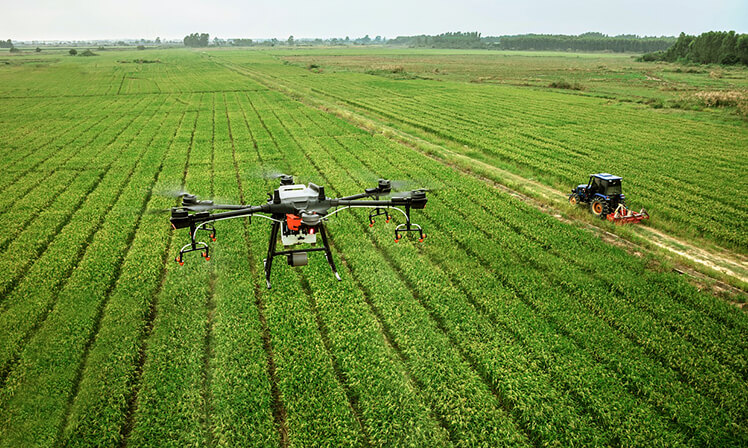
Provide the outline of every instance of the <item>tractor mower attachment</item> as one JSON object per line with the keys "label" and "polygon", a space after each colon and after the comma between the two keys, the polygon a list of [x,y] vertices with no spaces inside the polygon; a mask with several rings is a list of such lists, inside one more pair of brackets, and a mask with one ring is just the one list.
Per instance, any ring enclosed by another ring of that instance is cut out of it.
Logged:
{"label": "tractor mower attachment", "polygon": [[638,223],[644,219],[649,219],[649,216],[646,210],[643,208],[637,213],[631,210],[626,208],[624,204],[620,203],[614,212],[607,215],[606,219],[617,224]]}
{"label": "tractor mower attachment", "polygon": [[[399,242],[403,235],[410,232],[418,232],[420,242],[424,241],[425,235],[420,225],[411,222],[411,209],[423,209],[427,203],[426,190],[416,190],[397,194],[390,198],[391,184],[389,180],[380,179],[376,187],[367,189],[363,193],[340,198],[330,198],[326,196],[324,186],[294,184],[293,177],[288,175],[279,175],[281,186],[269,194],[267,203],[260,205],[239,205],[215,204],[211,201],[199,201],[194,195],[182,194],[182,205],[171,209],[171,223],[174,229],[189,228],[190,242],[181,248],[175,261],[183,266],[185,254],[199,250],[206,260],[210,260],[210,250],[208,244],[197,240],[198,232],[207,232],[214,242],[216,234],[215,222],[226,219],[260,217],[272,221],[267,255],[263,262],[267,288],[271,288],[270,276],[274,257],[285,255],[290,266],[303,266],[307,264],[309,252],[324,252],[325,257],[337,280],[341,280],[335,265],[326,230],[326,222],[335,214],[345,209],[364,208],[374,209],[369,213],[370,226],[374,225],[374,217],[384,215],[388,223],[392,217],[390,211],[395,211],[405,216],[405,222],[395,227],[395,241]],[[296,249],[276,250],[278,239],[286,247],[301,245],[313,246]],[[316,247],[318,234],[323,247]]]}

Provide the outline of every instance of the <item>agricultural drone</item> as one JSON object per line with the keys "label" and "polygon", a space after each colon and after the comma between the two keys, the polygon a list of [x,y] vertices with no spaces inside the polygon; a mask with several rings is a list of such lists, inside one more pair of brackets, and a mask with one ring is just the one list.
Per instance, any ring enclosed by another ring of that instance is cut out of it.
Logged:
{"label": "agricultural drone", "polygon": [[[404,235],[413,232],[417,233],[421,242],[426,237],[420,225],[411,222],[410,209],[423,209],[427,203],[426,190],[422,189],[393,194],[390,180],[380,179],[376,187],[367,189],[363,193],[340,198],[330,198],[326,196],[324,187],[310,183],[306,185],[294,183],[293,175],[279,175],[280,187],[268,195],[268,203],[261,205],[241,205],[217,204],[209,200],[198,200],[194,194],[181,193],[182,206],[172,208],[170,221],[174,229],[189,228],[190,242],[181,248],[174,261],[183,266],[186,253],[200,251],[206,260],[210,260],[210,249],[208,244],[197,240],[199,232],[207,232],[211,240],[216,241],[215,222],[228,219],[247,217],[262,217],[272,222],[267,255],[263,262],[267,289],[271,288],[270,276],[274,257],[285,255],[290,266],[302,266],[307,264],[309,252],[324,251],[327,260],[337,280],[341,280],[334,262],[324,223],[331,217],[342,210],[357,208],[369,208],[370,227],[374,225],[374,218],[383,215],[388,223],[391,219],[390,210],[397,211],[405,217],[405,222],[394,227],[395,243]],[[322,241],[322,247],[311,247],[277,251],[276,247],[279,232],[283,247],[305,244],[316,246],[318,234]]]}

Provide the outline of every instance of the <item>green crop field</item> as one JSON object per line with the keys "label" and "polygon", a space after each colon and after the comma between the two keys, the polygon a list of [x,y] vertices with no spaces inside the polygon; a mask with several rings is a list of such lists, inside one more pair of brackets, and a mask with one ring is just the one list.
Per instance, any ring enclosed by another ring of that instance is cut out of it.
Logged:
{"label": "green crop field", "polygon": [[[0,265],[0,447],[51,446],[331,446],[748,446],[748,317],[725,298],[698,289],[652,252],[636,253],[605,241],[582,225],[593,221],[569,207],[563,212],[581,223],[547,214],[468,168],[474,161],[564,192],[598,170],[622,174],[629,203],[647,207],[653,219],[645,225],[697,246],[723,249],[744,262],[748,249],[747,127],[738,105],[710,109],[691,102],[701,92],[745,92],[748,74],[743,68],[678,72],[677,66],[635,64],[629,56],[410,50],[105,50],[95,57],[69,57],[63,51],[0,57],[1,250]],[[289,172],[324,186],[330,197],[357,193],[384,177],[430,186],[428,207],[412,216],[428,233],[424,243],[408,237],[395,244],[392,223],[369,227],[366,213],[343,211],[327,224],[342,281],[336,283],[323,256],[311,254],[308,267],[294,268],[275,262],[272,290],[266,290],[262,270],[270,225],[260,219],[220,221],[209,262],[194,253],[182,267],[173,261],[188,235],[171,229],[165,210],[179,201],[159,193],[179,189],[228,201],[263,204],[278,181],[257,175],[270,170]],[[547,87],[562,78],[582,86],[582,91]],[[469,165],[457,166],[443,154],[452,154]],[[613,233],[613,224],[593,222]]]}

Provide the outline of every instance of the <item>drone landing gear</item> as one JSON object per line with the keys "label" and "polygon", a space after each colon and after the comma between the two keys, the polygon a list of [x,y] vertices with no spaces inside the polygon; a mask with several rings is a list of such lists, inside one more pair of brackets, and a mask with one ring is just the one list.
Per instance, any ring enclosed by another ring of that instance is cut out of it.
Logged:
{"label": "drone landing gear", "polygon": [[369,215],[370,227],[373,227],[375,222],[374,218],[377,216],[385,215],[385,221],[387,224],[391,220],[391,216],[389,214],[387,209],[383,208],[376,208],[371,211],[370,211]]}
{"label": "drone landing gear", "polygon": [[423,242],[426,236],[423,231],[420,225],[412,223],[410,219],[410,207],[406,205],[406,216],[407,220],[406,223],[400,224],[395,228],[395,243],[399,242],[403,235],[404,234],[410,232],[418,232],[419,236],[419,242]]}
{"label": "drone landing gear", "polygon": [[322,239],[323,247],[280,251],[276,251],[277,242],[281,227],[280,221],[274,221],[271,230],[267,256],[263,261],[267,288],[271,289],[270,275],[274,256],[287,255],[289,265],[294,266],[301,266],[306,265],[308,260],[307,255],[308,252],[325,251],[325,256],[338,282],[342,280],[337,271],[327,237],[324,224],[320,223],[317,227],[317,231]]}
{"label": "drone landing gear", "polygon": [[[174,259],[180,266],[184,264],[185,260],[184,255],[190,252],[201,251],[201,255],[206,261],[210,260],[210,249],[207,243],[200,241],[196,241],[195,236],[196,238],[196,229],[194,223],[190,227],[191,242],[181,248],[178,256]],[[216,242],[216,230],[213,224],[204,224],[197,230],[209,232],[209,237],[212,241]]]}

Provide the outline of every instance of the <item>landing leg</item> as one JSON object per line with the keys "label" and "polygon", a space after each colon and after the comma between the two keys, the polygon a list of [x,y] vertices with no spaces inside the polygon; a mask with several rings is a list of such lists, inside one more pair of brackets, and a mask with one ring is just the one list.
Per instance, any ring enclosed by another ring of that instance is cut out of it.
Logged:
{"label": "landing leg", "polygon": [[324,224],[320,224],[319,228],[319,232],[322,239],[326,257],[329,264],[337,280],[340,281],[342,280],[340,276],[337,271],[332,254],[327,237],[325,228]]}
{"label": "landing leg", "polygon": [[263,260],[266,282],[267,288],[271,289],[270,275],[277,242],[278,233],[280,229],[280,223],[275,220],[272,225],[268,247],[268,252],[267,256],[265,260]]}

